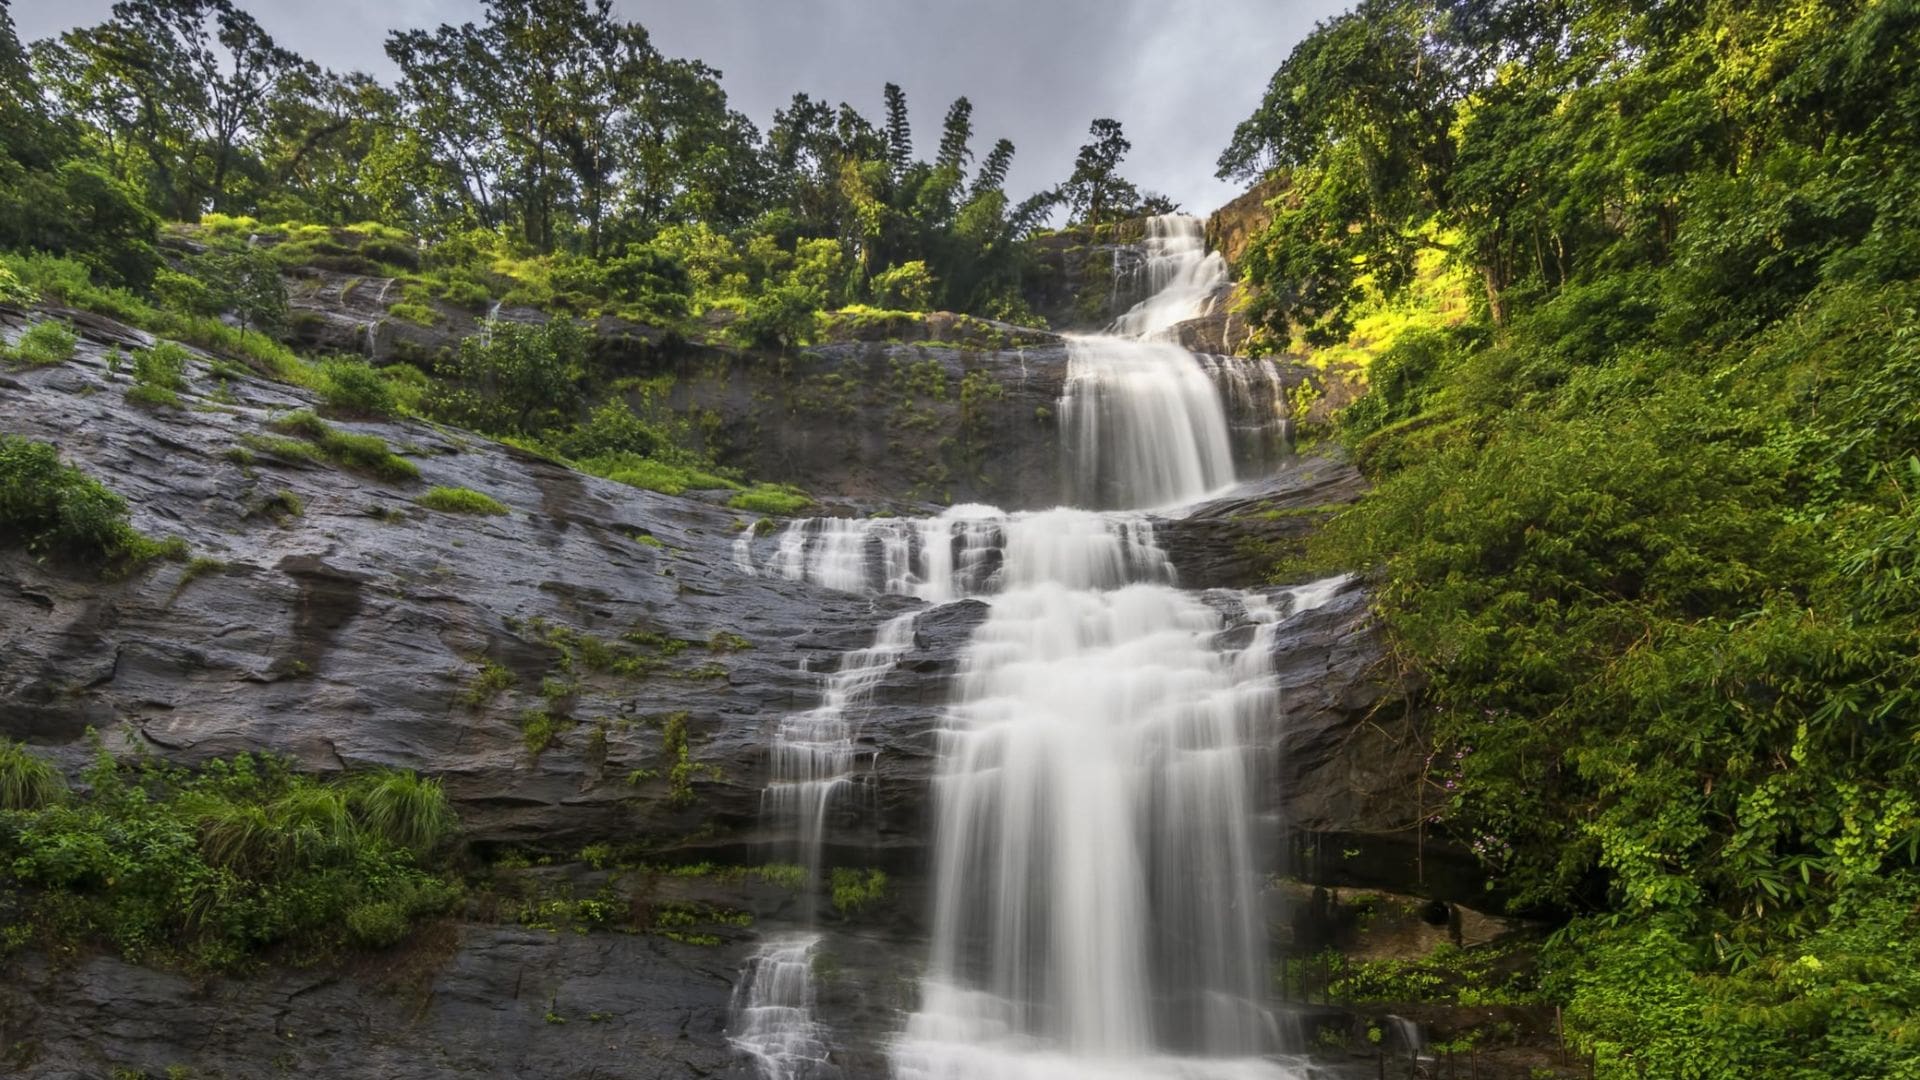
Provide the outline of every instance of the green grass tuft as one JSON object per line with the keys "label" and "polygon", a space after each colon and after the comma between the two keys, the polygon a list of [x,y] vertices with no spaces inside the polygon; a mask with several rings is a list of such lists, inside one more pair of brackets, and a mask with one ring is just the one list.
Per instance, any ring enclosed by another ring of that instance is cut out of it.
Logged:
{"label": "green grass tuft", "polygon": [[508,514],[510,508],[486,494],[463,487],[436,486],[413,501],[426,508],[448,513],[454,513],[499,516]]}
{"label": "green grass tuft", "polygon": [[791,515],[801,512],[812,504],[812,499],[799,489],[784,485],[774,485],[762,483],[735,495],[728,502],[729,508],[762,514]]}
{"label": "green grass tuft", "polygon": [[29,752],[24,744],[0,738],[0,810],[18,811],[33,810],[55,805],[65,800],[68,790],[60,771],[51,762]]}
{"label": "green grass tuft", "polygon": [[737,489],[740,484],[694,466],[674,464],[632,453],[616,453],[587,458],[575,464],[584,472],[630,486],[671,495],[679,495],[691,490]]}

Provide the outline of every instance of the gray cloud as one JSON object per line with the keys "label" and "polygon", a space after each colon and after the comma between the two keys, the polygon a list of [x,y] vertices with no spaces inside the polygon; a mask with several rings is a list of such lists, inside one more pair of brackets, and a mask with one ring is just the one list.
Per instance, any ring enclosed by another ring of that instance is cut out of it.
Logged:
{"label": "gray cloud", "polygon": [[[1019,147],[1009,187],[1020,194],[1064,179],[1091,118],[1108,115],[1121,121],[1134,147],[1122,170],[1140,186],[1168,194],[1191,211],[1205,212],[1238,192],[1212,177],[1213,163],[1237,123],[1255,107],[1273,70],[1314,23],[1346,6],[1336,0],[615,0],[621,14],[648,26],[662,52],[700,58],[720,69],[732,102],[763,127],[796,90],[847,103],[878,117],[883,82],[898,82],[906,91],[923,151],[930,149],[949,101],[963,94],[973,101],[977,151],[1004,135]],[[474,0],[241,0],[279,41],[330,67],[392,74],[381,47],[387,31],[477,18]],[[104,18],[112,0],[16,0],[13,13],[22,37],[29,40]]]}

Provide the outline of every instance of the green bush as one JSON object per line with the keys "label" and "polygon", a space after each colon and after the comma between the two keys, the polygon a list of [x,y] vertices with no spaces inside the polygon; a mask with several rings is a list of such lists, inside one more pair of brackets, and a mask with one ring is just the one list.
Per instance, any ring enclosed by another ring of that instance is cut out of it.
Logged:
{"label": "green bush", "polygon": [[932,307],[935,284],[933,277],[924,261],[912,260],[878,273],[872,278],[871,289],[875,305],[884,308],[918,312],[928,311]]}
{"label": "green bush", "polygon": [[623,454],[650,457],[671,446],[672,441],[667,433],[637,416],[624,400],[608,400],[593,411],[587,423],[555,436],[552,441],[555,449],[567,457],[581,459]]}
{"label": "green bush", "polygon": [[600,273],[600,285],[611,307],[624,316],[645,322],[666,322],[682,318],[688,313],[692,288],[690,279],[683,265],[670,255],[650,247],[630,247],[624,254],[607,262]]}
{"label": "green bush", "polygon": [[327,408],[341,414],[366,417],[390,416],[397,411],[396,397],[388,381],[372,366],[356,359],[337,357],[321,363],[322,398]]}
{"label": "green bush", "polygon": [[1735,971],[1718,970],[1688,932],[1669,918],[1609,927],[1603,920],[1581,920],[1562,932],[1549,958],[1551,993],[1564,1002],[1569,1043],[1595,1059],[1598,1080],[1667,1076],[1731,1080],[1767,1076],[1820,1076],[1893,1079],[1911,1076],[1920,1052],[1911,1029],[1920,1001],[1920,881],[1902,875],[1876,887],[1812,935],[1774,940]]}
{"label": "green bush", "polygon": [[584,405],[586,390],[593,376],[586,329],[569,319],[559,318],[540,325],[499,322],[486,334],[463,339],[455,356],[442,370],[443,381],[426,396],[425,405],[434,418],[497,436],[510,435],[537,436],[549,429],[575,420]]}
{"label": "green bush", "polygon": [[52,364],[66,361],[74,355],[78,339],[69,326],[58,321],[43,318],[28,328],[6,353],[9,359],[28,364]]}
{"label": "green bush", "polygon": [[17,307],[28,307],[38,302],[39,296],[37,291],[21,281],[12,268],[4,264],[0,264],[0,303]]}
{"label": "green bush", "polygon": [[244,755],[210,762],[197,773],[148,763],[118,766],[102,750],[86,777],[85,794],[58,802],[0,811],[0,852],[27,907],[27,923],[59,945],[100,938],[129,959],[219,970],[243,968],[264,948],[293,963],[316,961],[352,945],[380,947],[398,940],[411,920],[446,909],[460,891],[451,880],[423,868],[418,856],[444,837],[452,818],[436,786],[387,776],[326,782],[292,774],[281,760]]}
{"label": "green bush", "polygon": [[439,322],[439,314],[428,304],[403,301],[392,305],[387,309],[390,316],[418,326],[431,328]]}
{"label": "green bush", "polygon": [[172,341],[162,341],[149,348],[137,350],[134,355],[134,385],[128,392],[129,398],[154,405],[178,405],[178,391],[187,389],[186,371],[190,355],[184,347]]}
{"label": "green bush", "polygon": [[462,487],[448,487],[442,486],[433,488],[413,501],[430,509],[451,513],[499,516],[509,514],[509,509],[505,505],[485,494]]}
{"label": "green bush", "polygon": [[184,550],[178,541],[156,542],[141,535],[130,525],[126,501],[80,470],[63,463],[52,445],[0,434],[0,542],[22,546],[31,554],[96,565],[122,561],[136,562],[159,555],[171,555]]}
{"label": "green bush", "polygon": [[142,205],[138,194],[99,164],[72,159],[47,169],[27,169],[0,151],[0,250],[50,252],[52,257],[67,257],[104,280],[135,288],[144,288],[161,264],[156,245],[158,220]]}
{"label": "green bush", "polygon": [[831,892],[834,909],[844,915],[854,915],[885,898],[888,886],[888,877],[883,871],[876,869],[861,870],[836,866],[831,872]]}
{"label": "green bush", "polygon": [[784,349],[803,344],[813,339],[818,325],[820,301],[816,291],[800,286],[783,285],[772,287],[746,301],[741,317],[731,327],[744,343]]}
{"label": "green bush", "polygon": [[347,911],[346,924],[353,943],[363,948],[378,949],[388,948],[404,939],[411,927],[407,909],[397,902],[377,900],[356,905]]}

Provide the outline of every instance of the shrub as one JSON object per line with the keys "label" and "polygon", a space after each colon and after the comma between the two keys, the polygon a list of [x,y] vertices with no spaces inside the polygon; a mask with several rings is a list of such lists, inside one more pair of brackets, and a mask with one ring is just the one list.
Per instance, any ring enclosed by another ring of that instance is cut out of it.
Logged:
{"label": "shrub", "polygon": [[217,316],[221,308],[207,284],[198,277],[169,269],[162,269],[156,273],[152,289],[154,297],[162,307],[170,311],[196,316]]}
{"label": "shrub", "polygon": [[390,316],[419,326],[431,328],[440,320],[438,314],[429,304],[407,301],[392,304],[387,311]]}
{"label": "shrub", "polygon": [[587,423],[563,434],[553,440],[555,448],[569,458],[590,458],[616,454],[651,456],[672,444],[665,432],[636,415],[624,400],[609,400],[593,411]]}
{"label": "shrub", "polygon": [[10,359],[29,364],[54,364],[70,359],[74,354],[78,338],[66,324],[53,320],[40,320],[27,329],[8,351]]}
{"label": "shrub", "polygon": [[871,285],[874,301],[878,306],[909,311],[926,311],[931,308],[935,281],[925,262],[920,259],[906,262],[877,274],[872,278]]}
{"label": "shrub", "polygon": [[554,715],[543,709],[535,709],[524,712],[521,717],[521,726],[524,743],[530,753],[536,758],[551,745],[557,733],[558,723]]}
{"label": "shrub", "polygon": [[878,869],[861,870],[836,866],[831,872],[832,903],[836,910],[845,915],[855,914],[884,898],[888,885],[887,875]]}
{"label": "shrub", "polygon": [[569,319],[555,319],[543,325],[495,322],[487,334],[465,338],[444,372],[445,379],[425,401],[434,418],[494,435],[539,435],[547,429],[574,419],[583,405],[590,364],[587,333]]}
{"label": "shrub", "polygon": [[440,512],[499,516],[509,514],[508,507],[489,496],[477,491],[462,487],[437,486],[413,500],[420,505]]}
{"label": "shrub", "polygon": [[175,390],[186,389],[185,371],[191,354],[179,343],[168,341],[162,341],[149,348],[137,351],[135,355],[135,381]]}
{"label": "shrub", "polygon": [[378,949],[387,948],[401,941],[410,929],[410,921],[404,908],[399,904],[389,901],[374,901],[360,904],[347,911],[346,924],[354,943],[365,948]]}
{"label": "shrub", "polygon": [[13,270],[4,264],[0,264],[0,303],[18,307],[26,307],[37,303],[39,299],[38,291],[22,282]]}
{"label": "shrub", "polygon": [[783,349],[806,343],[815,333],[818,319],[819,297],[815,290],[793,285],[774,286],[747,301],[743,313],[731,328],[748,343]]}
{"label": "shrub", "polygon": [[178,541],[163,543],[147,539],[130,526],[126,501],[77,468],[62,463],[52,445],[0,434],[0,541],[22,544],[30,553],[98,564],[121,559],[136,561],[177,551]]}
{"label": "shrub", "polygon": [[395,393],[377,369],[359,360],[339,357],[321,363],[322,398],[329,409],[342,414],[358,416],[388,416],[396,411]]}
{"label": "shrub", "polygon": [[631,247],[625,254],[606,263],[601,273],[601,284],[608,301],[623,314],[641,321],[665,321],[684,317],[688,312],[692,284],[685,268],[676,258],[651,247]]}
{"label": "shrub", "polygon": [[0,250],[48,252],[87,268],[99,278],[135,288],[145,287],[161,263],[155,244],[158,221],[143,205],[140,195],[96,163],[70,159],[51,168],[20,169],[10,155],[0,154]]}

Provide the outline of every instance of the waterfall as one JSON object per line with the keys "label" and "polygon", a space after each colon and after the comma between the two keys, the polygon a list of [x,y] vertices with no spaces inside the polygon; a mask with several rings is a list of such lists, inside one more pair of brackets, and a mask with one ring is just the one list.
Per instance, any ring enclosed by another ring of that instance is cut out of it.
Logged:
{"label": "waterfall", "polygon": [[847,591],[884,592],[940,602],[997,592],[1011,585],[1052,582],[1075,588],[1109,587],[1132,580],[1172,582],[1173,572],[1164,552],[1154,543],[1151,520],[1140,514],[1103,514],[1066,508],[1009,514],[986,506],[961,505],[933,518],[859,519],[799,519],[787,525],[767,566],[767,573]]}
{"label": "waterfall", "polygon": [[1207,313],[1215,293],[1229,282],[1228,268],[1221,254],[1206,251],[1203,223],[1193,216],[1173,214],[1147,218],[1145,239],[1148,297],[1117,319],[1112,329],[1115,334],[1138,338],[1150,338],[1163,335],[1178,323]]}
{"label": "waterfall", "polygon": [[504,301],[495,300],[490,306],[487,314],[480,324],[480,330],[481,342],[483,346],[491,345],[494,325],[497,321]]}
{"label": "waterfall", "polygon": [[[1297,1077],[1271,1010],[1256,812],[1258,765],[1279,705],[1270,656],[1280,623],[1329,599],[1345,584],[1339,579],[1277,594],[1182,591],[1145,511],[1188,504],[1235,482],[1235,431],[1260,429],[1284,416],[1284,389],[1273,366],[1193,355],[1172,342],[1168,331],[1209,304],[1226,278],[1224,264],[1205,250],[1197,220],[1172,216],[1149,221],[1145,269],[1154,293],[1116,321],[1113,334],[1070,337],[1061,440],[1075,508],[1010,513],[970,504],[927,518],[807,519],[790,522],[758,569],[749,542],[736,555],[749,571],[846,591],[914,597],[932,604],[980,597],[988,610],[966,646],[935,743],[932,943],[917,1006],[888,1050],[894,1074],[907,1080],[1228,1080]],[[830,804],[852,780],[856,708],[914,642],[911,614],[883,624],[870,648],[847,656],[815,709],[784,718],[774,738],[765,811],[790,824],[813,873]],[[755,956],[740,990],[738,1041],[772,1080],[811,1075],[827,1061],[807,970],[817,937],[772,939]]]}
{"label": "waterfall", "polygon": [[[856,758],[854,710],[863,703],[901,655],[913,647],[916,611],[883,623],[871,647],[848,654],[825,681],[821,702],[816,708],[784,717],[775,733],[769,757],[769,781],[762,794],[762,817],[788,828],[794,837],[793,854],[806,873],[802,892],[804,920],[812,925],[820,883],[827,816],[836,797],[853,784]],[[838,1075],[828,1064],[824,1027],[815,1019],[812,955],[820,939],[816,932],[770,938],[749,959],[747,969],[735,992],[733,1044],[756,1061],[767,1080],[810,1080]]]}
{"label": "waterfall", "polygon": [[814,1018],[814,989],[811,971],[812,951],[820,938],[815,934],[798,934],[771,939],[749,959],[742,981],[735,989],[733,1007],[738,1032],[731,1042],[754,1061],[761,1075],[770,1080],[825,1080],[839,1075],[829,1064],[825,1032]]}
{"label": "waterfall", "polygon": [[1234,482],[1235,472],[1226,411],[1213,378],[1191,353],[1170,342],[1102,336],[1069,336],[1067,379],[1060,405],[1063,441],[1074,502],[1099,507],[1164,507],[1193,501]]}
{"label": "waterfall", "polygon": [[853,781],[855,723],[850,712],[862,704],[900,656],[913,647],[916,613],[911,612],[887,621],[878,631],[871,647],[845,655],[838,670],[827,678],[819,707],[786,716],[776,732],[769,760],[769,782],[763,793],[762,815],[772,821],[791,824],[797,838],[797,859],[807,872],[808,919],[819,873],[827,813],[834,796]]}

